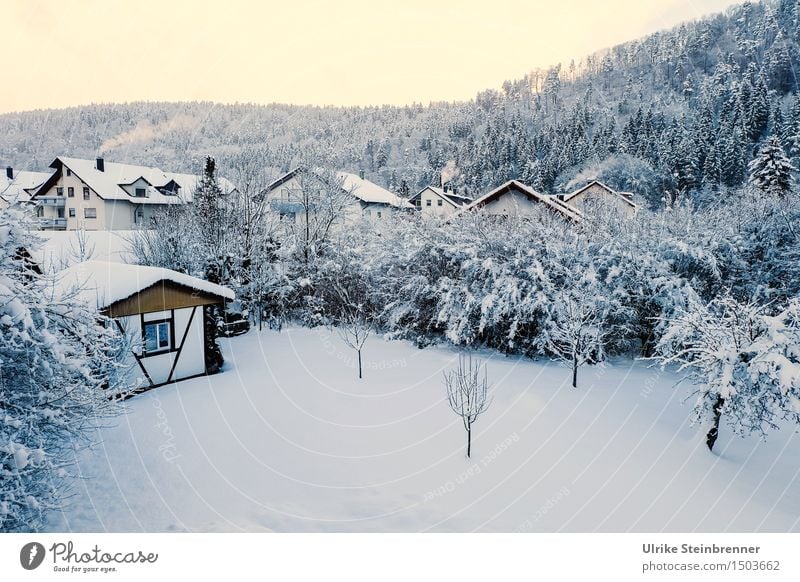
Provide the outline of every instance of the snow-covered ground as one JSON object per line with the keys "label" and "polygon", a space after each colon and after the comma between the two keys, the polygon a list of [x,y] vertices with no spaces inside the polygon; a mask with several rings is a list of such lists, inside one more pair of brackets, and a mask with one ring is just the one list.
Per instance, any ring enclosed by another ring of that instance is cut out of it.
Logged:
{"label": "snow-covered ground", "polygon": [[465,457],[465,435],[459,419],[448,409],[441,371],[454,365],[458,353],[446,347],[420,350],[407,343],[371,338],[365,349],[365,379],[357,380],[353,352],[326,329],[253,332],[222,342],[227,362],[225,373],[154,390],[128,401],[129,412],[100,432],[101,443],[79,457],[83,480],[75,481],[75,494],[63,514],[54,515],[49,528],[56,531],[650,531],[800,531],[800,435],[787,425],[767,439],[734,437],[724,428],[714,455],[706,449],[701,428],[689,426],[685,387],[675,388],[676,376],[623,359],[605,367],[583,367],[578,390],[569,386],[570,371],[556,363],[538,362],[486,352],[494,402],[475,426],[472,460]]}

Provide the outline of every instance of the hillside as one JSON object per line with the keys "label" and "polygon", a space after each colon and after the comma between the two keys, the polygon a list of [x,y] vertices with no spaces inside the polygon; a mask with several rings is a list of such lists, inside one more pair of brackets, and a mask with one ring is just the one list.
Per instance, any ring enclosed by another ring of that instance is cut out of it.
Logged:
{"label": "hillside", "polygon": [[747,165],[761,140],[775,134],[798,166],[800,151],[800,105],[795,72],[800,61],[800,9],[794,0],[743,4],[701,21],[689,23],[568,63],[532,72],[524,78],[505,82],[501,91],[486,90],[468,102],[392,107],[350,108],[202,103],[131,103],[0,115],[0,163],[20,168],[43,169],[58,154],[90,157],[101,154],[111,159],[157,165],[183,171],[196,171],[202,155],[214,155],[225,174],[235,178],[247,173],[247,183],[261,184],[309,156],[349,170],[366,170],[368,177],[405,194],[437,180],[442,169],[456,186],[476,195],[511,178],[521,179],[544,191],[566,188],[572,178],[601,177],[617,188],[637,191],[657,206],[666,191],[673,198],[740,186],[747,176]]}

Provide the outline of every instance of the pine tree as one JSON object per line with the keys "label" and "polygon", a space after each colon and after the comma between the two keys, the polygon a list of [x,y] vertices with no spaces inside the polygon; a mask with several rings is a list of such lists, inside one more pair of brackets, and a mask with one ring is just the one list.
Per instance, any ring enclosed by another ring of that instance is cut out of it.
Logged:
{"label": "pine tree", "polygon": [[752,186],[765,192],[782,196],[790,191],[792,183],[792,172],[796,170],[786,155],[778,139],[771,135],[762,145],[757,155],[750,163],[748,167],[750,173],[748,182]]}

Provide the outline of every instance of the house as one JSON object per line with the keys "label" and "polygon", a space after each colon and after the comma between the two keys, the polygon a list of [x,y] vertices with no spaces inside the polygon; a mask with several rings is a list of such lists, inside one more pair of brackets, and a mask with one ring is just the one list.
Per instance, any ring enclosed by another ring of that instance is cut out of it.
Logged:
{"label": "house", "polygon": [[412,210],[413,206],[407,201],[393,193],[359,175],[341,171],[330,175],[321,170],[310,171],[302,167],[298,167],[277,179],[261,192],[260,196],[266,201],[266,209],[279,215],[281,219],[290,224],[304,223],[306,213],[317,214],[324,212],[332,212],[337,215],[330,218],[340,227],[359,219],[367,219],[373,222],[389,220],[397,211]]}
{"label": "house", "polygon": [[22,171],[14,172],[13,167],[7,167],[4,174],[0,178],[0,208],[10,205],[19,204],[24,204],[30,201],[32,194],[50,177],[49,173],[42,172]]}
{"label": "house", "polygon": [[562,217],[574,222],[580,222],[583,218],[581,211],[563,202],[556,197],[542,194],[537,192],[528,186],[516,180],[510,180],[476,200],[461,211],[480,210],[489,216],[522,216],[544,209],[549,210]]}
{"label": "house", "polygon": [[[32,195],[31,200],[37,204],[37,214],[41,228],[56,230],[129,230],[147,225],[156,212],[168,206],[190,203],[200,178],[194,175],[168,172],[152,167],[107,162],[102,158],[92,160],[58,157],[49,166],[55,170]],[[223,177],[217,181],[225,194],[233,192],[236,188]]]}
{"label": "house", "polygon": [[218,305],[234,298],[234,293],[225,287],[168,269],[102,261],[86,261],[67,268],[55,276],[60,293],[75,293],[77,298],[112,319],[114,325],[128,337],[132,347],[130,357],[130,385],[138,390],[144,390],[179,380],[204,375],[206,371],[206,339],[204,320],[209,306]]}
{"label": "house", "polygon": [[458,194],[446,185],[442,187],[428,186],[412,197],[408,201],[424,216],[431,216],[444,217],[449,216],[469,205],[472,201],[472,199],[463,195]]}
{"label": "house", "polygon": [[633,202],[631,193],[616,191],[598,180],[594,180],[571,193],[556,196],[561,200],[585,213],[591,213],[600,209],[614,209],[630,217],[634,216],[638,210],[638,205]]}

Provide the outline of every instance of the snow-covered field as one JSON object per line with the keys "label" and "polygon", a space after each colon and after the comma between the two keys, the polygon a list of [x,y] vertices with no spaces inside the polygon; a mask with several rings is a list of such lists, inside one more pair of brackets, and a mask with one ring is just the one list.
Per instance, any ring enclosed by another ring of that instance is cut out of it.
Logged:
{"label": "snow-covered field", "polygon": [[723,429],[713,455],[705,447],[702,428],[690,426],[685,386],[674,387],[677,377],[641,363],[622,359],[604,367],[583,367],[578,390],[569,386],[570,372],[557,363],[539,362],[485,352],[494,399],[488,411],[475,425],[472,460],[465,457],[465,434],[459,419],[448,409],[441,371],[454,365],[458,352],[444,348],[417,349],[410,344],[371,338],[365,348],[365,379],[357,380],[354,353],[326,329],[253,332],[222,342],[227,362],[225,373],[154,390],[128,401],[129,412],[101,431],[97,447],[80,455],[81,480],[75,480],[75,494],[62,514],[54,515],[49,528],[55,531],[791,531],[800,530],[800,436],[788,426],[771,434],[765,443],[754,436],[742,440]]}

